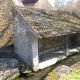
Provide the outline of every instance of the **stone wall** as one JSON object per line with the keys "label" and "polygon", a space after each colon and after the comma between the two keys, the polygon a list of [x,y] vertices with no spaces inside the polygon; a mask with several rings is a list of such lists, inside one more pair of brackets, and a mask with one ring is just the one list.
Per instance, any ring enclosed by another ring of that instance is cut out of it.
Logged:
{"label": "stone wall", "polygon": [[[66,38],[67,36],[65,35],[63,36],[58,36],[50,38],[44,38],[39,40],[39,46],[38,51],[39,49],[39,55],[40,57],[49,53],[53,53],[53,52],[61,50],[65,50],[68,44],[69,49],[70,48],[72,48],[77,45],[72,46],[74,45],[73,44],[72,40],[74,39],[74,35],[68,35],[68,42],[67,40],[66,42]],[[76,39],[76,41],[77,41],[77,40]]]}
{"label": "stone wall", "polygon": [[39,64],[38,59],[38,43],[37,39],[34,35],[29,25],[28,24],[18,12],[17,9],[13,9],[14,15],[13,23],[14,27],[14,47],[15,49],[14,50],[15,52],[22,61],[27,64],[30,68],[31,69],[35,71],[36,71],[38,67],[38,62]]}
{"label": "stone wall", "polygon": [[5,46],[9,46],[7,45],[13,44],[13,38],[12,33],[13,35],[12,24],[12,17],[11,10],[12,0],[0,0],[0,48],[1,48]]}
{"label": "stone wall", "polygon": [[[39,51],[39,55],[43,55],[41,54],[51,52],[59,50],[66,48],[66,36],[59,36],[61,37],[57,36],[59,37],[48,38],[44,38],[39,40],[39,49],[38,47]],[[77,47],[80,46],[80,33],[78,33],[74,34],[68,35],[69,39],[68,37],[68,43],[67,41],[69,48]]]}
{"label": "stone wall", "polygon": [[61,49],[65,48],[66,44],[66,36],[58,37],[60,36],[51,38],[44,39],[40,39],[39,42],[39,54],[40,54],[45,51],[47,50],[48,52],[55,51],[59,49]]}
{"label": "stone wall", "polygon": [[14,80],[12,79],[7,79],[14,76],[18,76],[16,75],[19,74],[19,65],[17,60],[13,58],[2,58],[4,59],[0,59],[0,80]]}

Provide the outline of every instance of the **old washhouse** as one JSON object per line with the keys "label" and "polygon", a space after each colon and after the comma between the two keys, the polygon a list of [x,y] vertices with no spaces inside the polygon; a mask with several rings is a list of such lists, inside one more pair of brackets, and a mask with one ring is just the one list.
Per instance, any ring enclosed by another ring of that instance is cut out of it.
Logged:
{"label": "old washhouse", "polygon": [[73,54],[73,53],[77,52],[80,46],[80,17],[75,14],[76,13],[71,13],[67,11],[58,11],[50,10],[52,11],[41,9],[30,8],[20,7],[15,7],[17,8],[13,8],[14,24],[14,37],[15,49],[15,53],[28,65],[29,65],[31,69],[35,71],[39,69],[42,69],[56,63],[56,62],[65,58],[69,55]]}

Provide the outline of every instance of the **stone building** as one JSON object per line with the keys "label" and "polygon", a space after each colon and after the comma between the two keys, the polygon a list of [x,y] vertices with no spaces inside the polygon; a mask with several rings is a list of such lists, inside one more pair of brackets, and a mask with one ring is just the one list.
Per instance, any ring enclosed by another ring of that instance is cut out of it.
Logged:
{"label": "stone building", "polygon": [[[25,8],[23,4],[19,1],[21,0],[14,0],[12,1],[16,1],[16,4],[14,5],[18,5],[18,8],[13,8],[14,26],[14,33],[15,53],[26,63],[35,71],[35,70],[42,69],[56,63],[58,61],[64,58],[68,55],[70,55],[75,52],[76,52],[80,45],[80,15],[79,17],[76,13],[65,11],[60,11],[62,10],[56,11],[43,10],[46,8],[45,5],[43,9],[37,9],[41,7],[39,6],[35,8]],[[10,45],[10,44],[14,42],[12,42],[13,36],[12,37],[13,32],[12,25],[12,21],[11,6],[12,0],[0,0],[0,48]],[[79,10],[79,4],[76,8],[78,12],[78,14],[80,13]],[[35,7],[37,3],[38,4],[42,5],[39,0],[35,5]],[[45,1],[47,6],[48,1],[47,3],[46,0]]]}
{"label": "stone building", "polygon": [[56,62],[65,58],[69,55],[73,54],[73,53],[77,52],[77,51],[80,46],[80,17],[73,13],[66,11],[56,11],[52,10],[52,11],[40,9],[35,8],[15,7],[17,8],[13,8],[14,24],[14,40],[15,52],[20,58],[21,59],[28,65],[29,65],[31,69],[35,71],[39,69],[42,69],[56,63]]}

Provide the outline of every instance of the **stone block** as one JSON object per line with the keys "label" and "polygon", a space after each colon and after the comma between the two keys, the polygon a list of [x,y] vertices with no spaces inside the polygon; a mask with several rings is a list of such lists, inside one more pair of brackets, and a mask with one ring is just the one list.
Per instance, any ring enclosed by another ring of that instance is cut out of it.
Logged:
{"label": "stone block", "polygon": [[65,65],[63,65],[59,67],[54,70],[53,71],[55,80],[59,80],[59,79],[67,74],[69,74],[72,70],[73,69]]}
{"label": "stone block", "polygon": [[63,65],[57,68],[51,72],[49,72],[47,76],[45,76],[47,77],[43,79],[46,80],[59,80],[64,76],[72,71],[72,68],[65,65]]}
{"label": "stone block", "polygon": [[0,59],[0,80],[5,80],[9,78],[18,74],[19,74],[19,68],[18,61],[16,59],[10,58],[2,58],[4,59]]}
{"label": "stone block", "polygon": [[74,64],[70,67],[73,69],[73,71],[78,70],[80,70],[80,62],[78,62]]}

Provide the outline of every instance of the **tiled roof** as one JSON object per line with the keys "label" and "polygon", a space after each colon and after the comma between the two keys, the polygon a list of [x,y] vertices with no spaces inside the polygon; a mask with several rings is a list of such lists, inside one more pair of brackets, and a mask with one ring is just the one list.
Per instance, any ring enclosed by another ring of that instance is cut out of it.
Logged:
{"label": "tiled roof", "polygon": [[34,31],[42,37],[50,37],[64,35],[75,33],[79,33],[80,31],[80,17],[74,13],[72,13],[65,11],[51,11],[39,9],[31,8],[27,8],[23,9],[18,9],[18,11],[23,17],[24,18],[26,19],[27,23],[31,26]]}

